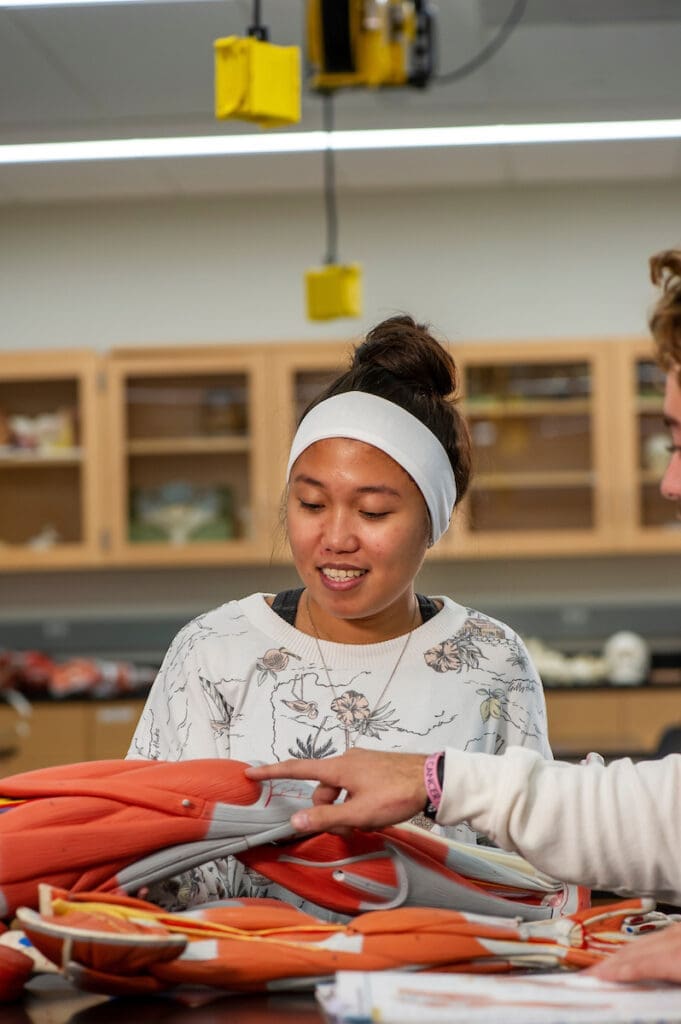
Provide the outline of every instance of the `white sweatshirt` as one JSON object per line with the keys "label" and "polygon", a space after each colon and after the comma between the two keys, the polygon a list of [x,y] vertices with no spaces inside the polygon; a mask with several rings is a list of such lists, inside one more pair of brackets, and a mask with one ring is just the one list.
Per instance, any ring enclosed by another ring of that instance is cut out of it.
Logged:
{"label": "white sweatshirt", "polygon": [[505,849],[515,851],[539,869],[562,880],[625,894],[650,895],[681,906],[681,755],[673,754],[661,760],[637,763],[625,758],[604,766],[596,763],[585,766],[546,761],[534,751],[510,746],[502,757],[447,749],[443,797],[436,820],[446,825],[464,821]]}
{"label": "white sweatshirt", "polygon": [[[405,636],[363,646],[320,641],[294,628],[271,608],[263,594],[254,594],[204,614],[185,626],[172,642],[147,701],[127,756],[175,761],[205,757],[267,762],[293,757],[322,758],[343,752],[352,747],[429,753],[447,747],[498,754],[510,744],[536,750],[540,757],[550,757],[543,688],[522,640],[508,626],[441,596],[442,610]],[[198,867],[155,888],[152,900],[174,910],[230,895],[270,896],[279,894],[264,878],[232,859]],[[465,825],[446,831],[450,837],[465,841],[475,840]]]}

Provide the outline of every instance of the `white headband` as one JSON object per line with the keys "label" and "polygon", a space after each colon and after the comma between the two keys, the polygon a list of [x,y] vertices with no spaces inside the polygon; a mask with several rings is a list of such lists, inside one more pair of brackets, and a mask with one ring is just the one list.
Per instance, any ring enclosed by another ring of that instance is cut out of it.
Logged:
{"label": "white headband", "polygon": [[302,452],[319,440],[340,437],[363,441],[383,451],[406,470],[421,491],[430,516],[433,544],[447,530],[456,499],[456,484],[450,461],[440,441],[420,420],[395,403],[369,393],[354,391],[333,396],[314,407],[303,419],[292,442],[287,468],[287,481],[295,462]]}

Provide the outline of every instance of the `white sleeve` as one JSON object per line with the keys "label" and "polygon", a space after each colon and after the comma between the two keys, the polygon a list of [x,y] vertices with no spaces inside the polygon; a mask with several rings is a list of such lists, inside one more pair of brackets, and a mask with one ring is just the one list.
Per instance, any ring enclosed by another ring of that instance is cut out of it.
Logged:
{"label": "white sleeve", "polygon": [[500,757],[447,749],[443,795],[437,819],[442,825],[465,821],[506,850],[516,851],[536,867],[561,880],[619,892],[653,896],[681,905],[681,755],[635,764],[626,758],[606,766],[596,764],[581,766],[544,760],[538,753],[514,746]]}
{"label": "white sleeve", "polygon": [[198,629],[194,623],[190,623],[173,639],[149,694],[126,756],[130,759],[160,759],[174,761],[196,758],[213,758],[229,756],[229,752],[218,748],[216,740],[219,732],[211,725],[225,716],[224,702],[209,679],[204,663]]}

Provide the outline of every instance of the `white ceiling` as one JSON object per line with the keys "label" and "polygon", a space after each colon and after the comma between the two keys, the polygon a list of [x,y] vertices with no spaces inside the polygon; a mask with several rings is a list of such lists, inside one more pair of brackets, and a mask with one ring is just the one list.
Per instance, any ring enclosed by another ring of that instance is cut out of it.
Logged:
{"label": "white ceiling", "polygon": [[[244,35],[252,17],[250,0],[144,0],[122,4],[0,9],[0,143],[261,131],[241,122],[215,122],[213,115],[213,40],[224,35]],[[405,127],[512,122],[603,120],[679,117],[681,102],[681,0],[529,0],[524,18],[501,50],[488,63],[463,80],[422,90],[343,91],[335,96],[337,128]],[[414,151],[344,153],[337,157],[340,187],[408,187],[681,177],[681,141],[661,141]],[[0,165],[0,203],[131,196],[178,196],[314,189],[321,186],[321,156],[311,155],[237,156],[34,165]],[[492,38],[511,9],[512,0],[440,0],[438,17],[439,69],[443,73],[465,62]],[[304,0],[262,0],[261,9],[273,43],[303,45]],[[322,127],[319,97],[305,93],[300,131]]]}

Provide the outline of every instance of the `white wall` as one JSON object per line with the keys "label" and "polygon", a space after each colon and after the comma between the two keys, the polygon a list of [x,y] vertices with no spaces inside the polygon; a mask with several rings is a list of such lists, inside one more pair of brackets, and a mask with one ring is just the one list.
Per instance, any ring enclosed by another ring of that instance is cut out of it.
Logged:
{"label": "white wall", "polygon": [[[366,296],[363,320],[310,325],[304,318],[302,275],[306,267],[319,262],[324,246],[320,196],[0,207],[0,350],[84,346],[103,350],[118,344],[347,337],[400,308],[428,320],[451,339],[591,336],[642,333],[650,298],[646,262],[652,251],[681,243],[681,189],[674,183],[434,191],[340,193],[340,256],[364,263]],[[274,589],[291,581],[288,572],[256,569],[0,576],[0,618],[28,612],[39,615],[67,607],[72,610],[186,607],[190,612],[247,590]],[[423,589],[448,593],[473,605],[502,594],[528,600],[541,596],[578,602],[588,596],[616,600],[624,593],[681,600],[681,574],[671,571],[668,557],[431,565],[424,571]]]}
{"label": "white wall", "polygon": [[340,258],[364,263],[366,300],[363,320],[316,324],[305,321],[302,278],[305,268],[320,261],[324,248],[322,209],[319,195],[150,202],[0,207],[0,349],[84,346],[105,349],[118,344],[347,337],[399,308],[426,319],[452,339],[582,336],[641,333],[650,296],[645,263],[652,251],[681,242],[681,189],[673,182],[633,185],[460,190],[340,193]]}

